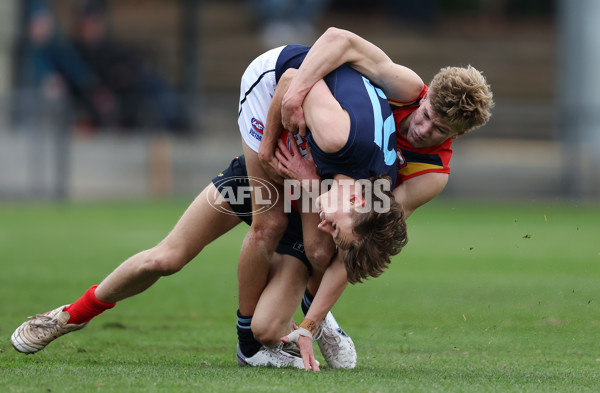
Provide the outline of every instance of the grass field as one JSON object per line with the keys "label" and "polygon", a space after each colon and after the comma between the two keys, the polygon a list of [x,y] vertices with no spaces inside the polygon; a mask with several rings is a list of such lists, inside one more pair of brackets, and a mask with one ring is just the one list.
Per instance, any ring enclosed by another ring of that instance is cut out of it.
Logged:
{"label": "grass field", "polygon": [[128,256],[159,241],[173,225],[188,202],[75,205],[46,205],[0,206],[0,238],[2,273],[0,277],[0,392],[600,392],[600,207],[568,205],[553,206],[540,203],[493,205],[440,201],[420,209],[409,221],[409,245],[394,261],[390,270],[380,278],[349,288],[333,310],[339,322],[354,339],[360,357],[356,370],[333,370],[325,367],[317,374],[294,370],[239,368],[235,359],[236,263],[245,228],[241,226],[213,244],[180,273],[164,279],[140,296],[124,301],[92,322],[85,330],[63,337],[38,354],[27,356],[14,352],[9,341],[10,334],[26,317],[76,300],[89,286],[98,282]]}

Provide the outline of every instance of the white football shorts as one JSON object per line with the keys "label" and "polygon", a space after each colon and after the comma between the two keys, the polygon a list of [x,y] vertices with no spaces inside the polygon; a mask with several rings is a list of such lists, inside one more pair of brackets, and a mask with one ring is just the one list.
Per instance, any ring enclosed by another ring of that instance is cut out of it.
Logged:
{"label": "white football shorts", "polygon": [[258,152],[266,122],[268,110],[274,94],[276,86],[275,68],[276,62],[284,46],[269,50],[252,61],[245,71],[242,77],[241,83],[238,118],[238,125],[243,139],[248,146],[256,152]]}

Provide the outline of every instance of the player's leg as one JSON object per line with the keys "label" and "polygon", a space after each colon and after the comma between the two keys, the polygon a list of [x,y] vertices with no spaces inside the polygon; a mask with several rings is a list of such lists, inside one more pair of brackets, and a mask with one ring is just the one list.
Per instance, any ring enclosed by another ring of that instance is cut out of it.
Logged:
{"label": "player's leg", "polygon": [[[243,143],[247,169],[252,198],[252,224],[244,239],[238,264],[238,279],[239,313],[245,316],[252,316],[259,298],[266,285],[269,269],[269,264],[278,243],[284,232],[287,225],[287,218],[283,210],[283,196],[281,188],[268,181],[268,177],[258,159],[258,154],[245,143]],[[257,198],[257,192],[262,192],[261,199]]]}
{"label": "player's leg", "polygon": [[252,329],[256,338],[266,346],[275,347],[281,343],[280,339],[291,332],[293,317],[302,298],[309,275],[308,270],[302,262],[293,256],[275,253],[271,263],[268,283],[260,297],[252,323]]}
{"label": "player's leg", "polygon": [[19,351],[25,353],[33,353],[39,351],[56,338],[70,332],[81,329],[94,317],[114,306],[116,302],[144,291],[161,277],[178,271],[201,251],[203,247],[238,224],[240,220],[233,213],[227,214],[222,211],[230,208],[225,202],[219,210],[210,205],[215,204],[218,191],[211,183],[192,203],[166,238],[153,248],[138,253],[124,262],[97,286],[93,286],[73,304],[62,306],[47,313],[33,317],[16,329],[11,338],[13,346]]}
{"label": "player's leg", "polygon": [[308,271],[305,265],[298,259],[289,255],[283,255],[275,252],[271,260],[268,282],[261,295],[256,307],[251,323],[252,330],[249,330],[250,326],[245,327],[249,333],[254,335],[261,343],[261,347],[251,356],[244,355],[239,344],[238,348],[238,361],[240,365],[287,367],[292,367],[304,369],[304,365],[300,357],[286,352],[282,349],[280,338],[291,331],[294,313],[301,298],[308,276]]}
{"label": "player's leg", "polygon": [[196,198],[182,216],[173,229],[162,241],[152,248],[138,253],[124,262],[100,283],[95,292],[97,299],[109,303],[116,302],[137,294],[147,289],[161,277],[176,273],[201,252],[203,248],[241,222],[239,218],[232,212],[228,204],[222,200],[221,206],[215,207],[215,203],[219,193],[211,182]]}
{"label": "player's leg", "polygon": [[[241,365],[259,365],[269,363],[304,368],[301,358],[292,354],[284,352],[278,347],[271,347],[280,343],[280,334],[288,334],[291,327],[293,314],[297,308],[299,302],[309,274],[313,270],[305,254],[302,239],[302,230],[299,214],[293,212],[288,215],[288,225],[269,263],[269,273],[266,288],[262,291],[255,310],[256,321],[252,316],[241,319],[238,311],[238,360]],[[264,340],[264,346],[257,338]]]}
{"label": "player's leg", "polygon": [[[282,198],[278,198],[275,206],[261,213],[252,215],[252,223],[244,239],[238,263],[238,299],[237,322],[238,340],[238,360],[242,357],[251,358],[261,349],[262,344],[254,338],[250,327],[256,305],[266,285],[269,272],[270,262],[277,244],[285,230],[287,219],[283,211]],[[244,143],[245,161],[251,190],[256,190],[260,187],[269,186],[269,182],[259,182],[255,176],[266,176],[259,163],[257,153],[250,148]],[[253,192],[252,201],[252,211],[257,212],[259,207]],[[270,191],[275,194],[275,188]]]}
{"label": "player's leg", "polygon": [[323,271],[315,271],[309,278],[307,284],[304,295],[302,300],[301,307],[304,315],[306,315],[310,307],[319,287],[319,285],[323,276]]}

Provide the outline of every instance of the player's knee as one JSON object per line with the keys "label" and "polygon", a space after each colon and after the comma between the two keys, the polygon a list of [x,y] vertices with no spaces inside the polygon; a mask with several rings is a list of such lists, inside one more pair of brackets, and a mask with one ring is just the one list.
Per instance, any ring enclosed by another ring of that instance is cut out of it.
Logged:
{"label": "player's knee", "polygon": [[273,347],[278,345],[281,341],[280,340],[282,335],[280,329],[276,326],[279,325],[272,320],[270,324],[268,321],[263,322],[252,320],[252,331],[256,339],[264,345],[269,347]]}
{"label": "player's knee", "polygon": [[143,269],[148,272],[164,276],[171,275],[181,270],[186,263],[188,262],[184,253],[179,250],[173,248],[163,247],[160,245],[152,249],[148,250],[146,257],[144,259]]}
{"label": "player's knee", "polygon": [[283,235],[287,226],[287,216],[283,212],[280,214],[270,214],[267,216],[258,218],[258,215],[254,219],[251,228],[254,234],[255,238],[259,241],[263,240],[268,241],[274,239],[280,239]]}
{"label": "player's knee", "polygon": [[319,270],[325,270],[330,263],[333,257],[334,253],[334,247],[330,247],[329,245],[317,244],[315,241],[310,243],[304,243],[305,251],[306,255],[310,262],[313,267]]}

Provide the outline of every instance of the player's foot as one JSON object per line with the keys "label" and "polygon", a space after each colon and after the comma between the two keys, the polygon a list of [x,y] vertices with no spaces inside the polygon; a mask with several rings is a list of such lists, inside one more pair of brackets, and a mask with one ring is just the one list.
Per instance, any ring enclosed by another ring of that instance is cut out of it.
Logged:
{"label": "player's foot", "polygon": [[354,369],[357,362],[357,355],[353,341],[341,328],[333,316],[331,312],[329,312],[319,327],[315,336],[317,342],[323,356],[331,368],[335,368]]}
{"label": "player's foot", "polygon": [[237,354],[238,364],[241,366],[247,366],[262,367],[267,366],[280,368],[285,367],[296,367],[294,368],[305,369],[301,358],[289,354],[283,351],[280,346],[274,348],[270,348],[263,346],[256,354],[251,357],[247,357],[243,355],[238,344],[237,349]]}
{"label": "player's foot", "polygon": [[87,322],[80,324],[68,324],[70,316],[68,312],[63,311],[67,304],[49,312],[31,317],[14,331],[11,337],[11,341],[14,348],[18,351],[27,354],[35,353],[45,348],[51,342],[63,335],[73,331],[79,330],[86,326]]}

